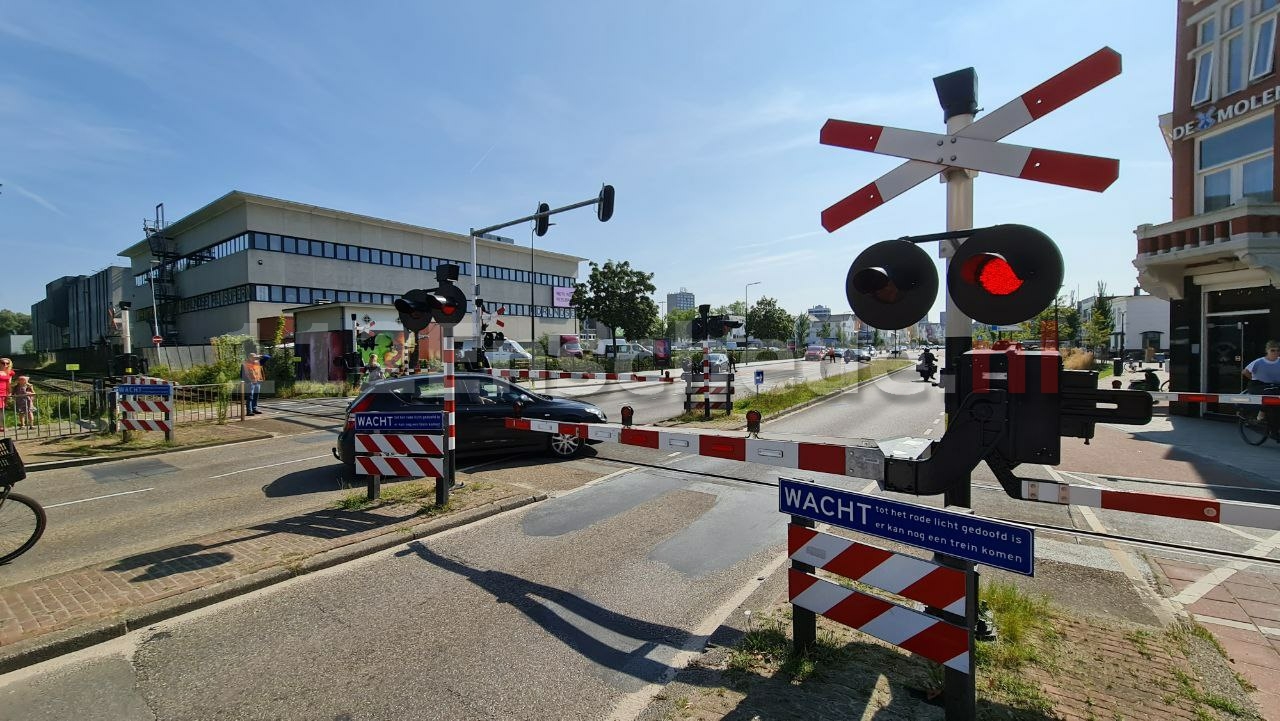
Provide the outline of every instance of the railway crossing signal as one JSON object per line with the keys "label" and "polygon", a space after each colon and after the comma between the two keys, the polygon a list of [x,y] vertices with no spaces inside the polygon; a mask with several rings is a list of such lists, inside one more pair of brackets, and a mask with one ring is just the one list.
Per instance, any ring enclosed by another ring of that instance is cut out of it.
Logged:
{"label": "railway crossing signal", "polygon": [[[820,132],[820,143],[907,158],[905,163],[821,212],[822,226],[830,233],[952,166],[1097,191],[1105,190],[1118,176],[1118,160],[1013,145],[996,142],[1120,74],[1121,58],[1114,50],[1105,47],[959,131],[944,135],[829,119]],[[963,114],[964,108],[948,109],[949,114]]]}
{"label": "railway crossing signal", "polygon": [[402,325],[411,332],[420,332],[432,322],[453,325],[460,321],[466,312],[467,304],[463,291],[454,284],[458,276],[458,266],[451,264],[441,264],[437,269],[437,279],[440,285],[433,289],[416,289],[408,291],[400,298],[393,301]]}

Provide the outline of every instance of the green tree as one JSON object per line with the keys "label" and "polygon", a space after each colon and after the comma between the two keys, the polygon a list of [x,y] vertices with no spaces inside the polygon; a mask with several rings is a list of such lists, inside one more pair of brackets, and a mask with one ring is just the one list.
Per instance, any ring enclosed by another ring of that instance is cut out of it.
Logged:
{"label": "green tree", "polygon": [[295,355],[293,347],[286,347],[284,343],[285,327],[285,319],[282,313],[277,319],[277,325],[272,344],[267,347],[266,354],[270,357],[264,366],[264,379],[274,381],[277,388],[291,388],[295,382],[295,366],[298,361]]}
{"label": "green tree", "polygon": [[590,261],[590,273],[586,283],[577,285],[572,298],[572,303],[577,309],[580,317],[589,317],[611,328],[616,343],[620,329],[628,337],[642,335],[651,329],[658,317],[658,307],[649,295],[656,291],[656,287],[652,282],[653,274],[630,268],[629,261],[616,262],[609,260],[602,266]]}
{"label": "green tree", "polygon": [[691,337],[691,322],[698,314],[695,309],[678,309],[667,313],[663,324],[664,332],[663,337],[671,339],[683,339]]}
{"label": "green tree", "polygon": [[759,299],[747,312],[745,329],[748,336],[756,339],[779,340],[790,338],[793,332],[793,318],[783,309],[779,307],[776,300],[766,296]]}
{"label": "green tree", "polygon": [[30,315],[5,309],[0,309],[0,335],[28,335],[32,333],[32,323]]}
{"label": "green tree", "polygon": [[1086,346],[1097,351],[1110,347],[1111,335],[1114,331],[1114,321],[1110,299],[1106,294],[1106,284],[1100,281],[1097,286],[1096,298],[1088,321],[1084,327],[1084,338]]}
{"label": "green tree", "polygon": [[825,339],[832,336],[832,327],[830,322],[823,322],[819,329],[819,334],[820,339]]}
{"label": "green tree", "polygon": [[1060,347],[1073,341],[1078,337],[1080,327],[1079,312],[1062,297],[1034,318],[1021,324],[1020,339],[1045,341],[1056,338],[1053,329],[1055,322],[1057,326],[1056,339]]}
{"label": "green tree", "polygon": [[807,314],[803,313],[798,315],[793,319],[793,323],[796,340],[798,346],[804,345],[811,327],[811,321]]}

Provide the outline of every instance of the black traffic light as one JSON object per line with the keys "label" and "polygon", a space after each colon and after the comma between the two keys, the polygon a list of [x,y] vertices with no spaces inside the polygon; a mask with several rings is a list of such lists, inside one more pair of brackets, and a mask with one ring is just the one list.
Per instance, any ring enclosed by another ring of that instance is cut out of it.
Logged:
{"label": "black traffic light", "polygon": [[537,215],[535,222],[535,236],[542,237],[547,233],[549,228],[549,215],[550,205],[544,202],[538,204]]}
{"label": "black traffic light", "polygon": [[466,314],[466,297],[462,290],[452,282],[458,278],[458,266],[453,264],[441,264],[437,269],[437,279],[441,286],[433,289],[415,289],[407,292],[394,302],[401,322],[406,329],[412,332],[418,332],[426,328],[432,321],[443,324],[457,324]]}
{"label": "black traffic light", "polygon": [[371,350],[376,347],[376,336],[372,333],[368,333],[358,341],[358,347]]}
{"label": "black traffic light", "polygon": [[700,317],[694,317],[692,320],[691,332],[693,340],[704,340],[707,336],[707,319]]}
{"label": "black traffic light", "polygon": [[1058,294],[1064,277],[1064,267],[1062,257],[1055,243],[1042,232],[1025,225],[1005,224],[974,231],[963,244],[952,259],[947,272],[948,290],[960,311],[982,324],[999,325],[1016,324],[1034,317],[1050,305]]}
{"label": "black traffic light", "polygon": [[483,335],[483,339],[482,343],[484,348],[487,350],[492,350],[494,343],[494,334],[490,332],[484,332]]}
{"label": "black traffic light", "polygon": [[614,208],[614,199],[615,191],[612,185],[604,184],[597,199],[597,211],[598,219],[602,222],[607,222],[612,216]]}
{"label": "black traffic light", "polygon": [[731,330],[742,326],[742,322],[738,321],[730,320],[727,315],[720,315],[711,319],[710,324],[712,337],[721,338],[730,334]]}
{"label": "black traffic light", "polygon": [[937,271],[930,256],[917,245],[907,240],[886,240],[873,245],[859,255],[851,266],[846,278],[846,296],[853,311],[858,318],[875,328],[887,330],[896,330],[912,326],[926,315],[936,299],[938,287]]}

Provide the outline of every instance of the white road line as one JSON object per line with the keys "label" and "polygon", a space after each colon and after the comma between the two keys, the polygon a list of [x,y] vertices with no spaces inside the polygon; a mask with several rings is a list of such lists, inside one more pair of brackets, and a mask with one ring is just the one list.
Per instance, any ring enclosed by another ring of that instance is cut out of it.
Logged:
{"label": "white road line", "polygon": [[43,505],[44,508],[47,509],[87,502],[149,491],[155,488],[148,488],[116,493],[95,497],[66,502],[54,504]]}
{"label": "white road line", "polygon": [[1224,530],[1254,541],[1257,542],[1261,542],[1265,540],[1262,536],[1257,535],[1245,531],[1233,526],[1225,524],[1218,524],[1218,527]]}
{"label": "white road line", "polygon": [[1103,484],[1075,473],[1062,471],[1058,471],[1049,466],[1044,466],[1057,481],[1063,482],[1060,476],[1066,476],[1096,488],[1106,488],[1105,484]]}
{"label": "white road line", "polygon": [[[1208,574],[1185,588],[1171,599],[1185,606],[1195,603],[1214,588],[1227,580],[1237,572],[1248,567],[1250,563],[1238,560],[1229,562],[1226,566],[1213,569]],[[1276,533],[1269,539],[1261,541],[1242,553],[1249,555],[1265,556],[1280,544],[1280,533]]]}
{"label": "white road line", "polygon": [[[1139,597],[1148,599],[1152,604],[1146,604],[1167,626],[1175,620],[1176,614],[1171,601],[1152,589],[1147,580],[1134,563],[1130,553],[1114,542],[1104,541],[1103,545],[1120,567]],[[1096,533],[1109,533],[1090,507],[1077,507],[1086,524]]]}
{"label": "white road line", "polygon": [[331,455],[326,454],[283,462],[256,467],[243,469],[209,477],[209,479],[216,479],[242,473],[297,463],[312,460],[331,457]]}

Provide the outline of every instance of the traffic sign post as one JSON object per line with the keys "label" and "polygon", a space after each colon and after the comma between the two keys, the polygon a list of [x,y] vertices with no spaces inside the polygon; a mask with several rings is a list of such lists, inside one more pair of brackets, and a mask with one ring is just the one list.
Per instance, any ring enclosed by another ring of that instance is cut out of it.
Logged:
{"label": "traffic sign post", "polygon": [[758,395],[760,391],[760,387],[764,381],[764,370],[755,370],[754,373],[754,383],[756,387],[756,394]]}
{"label": "traffic sign post", "polygon": [[123,376],[123,383],[115,385],[115,394],[119,408],[119,419],[118,426],[122,431],[122,439],[127,442],[132,438],[132,431],[162,431],[167,442],[173,442],[176,422],[174,416],[175,397],[174,385],[171,381],[144,376]]}
{"label": "traffic sign post", "polygon": [[163,337],[159,335],[152,335],[152,341],[154,345],[159,346],[163,343]]}
{"label": "traffic sign post", "polygon": [[429,412],[360,412],[355,414],[355,432],[353,438],[356,474],[368,476],[367,498],[374,501],[380,497],[380,485],[382,476],[403,477],[431,477],[437,479],[437,497],[441,487],[449,484],[453,475],[448,456],[452,443],[452,424],[448,410]]}
{"label": "traffic sign post", "polygon": [[[944,708],[947,721],[972,720],[976,712],[976,687],[972,664],[975,654],[974,630],[977,626],[979,580],[975,562],[1031,575],[1034,567],[1034,532],[1030,528],[961,513],[904,503],[787,478],[779,478],[779,510],[792,516],[787,539],[792,565],[789,577],[789,597],[793,605],[793,638],[797,654],[808,650],[816,640],[816,618],[819,614],[939,663],[944,667]],[[940,553],[933,562],[812,530],[816,521]],[[925,613],[818,578],[818,568],[926,605]]]}

